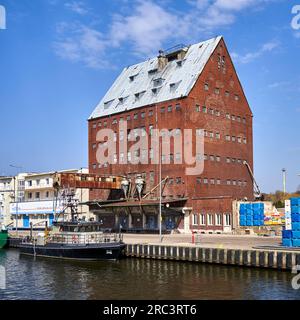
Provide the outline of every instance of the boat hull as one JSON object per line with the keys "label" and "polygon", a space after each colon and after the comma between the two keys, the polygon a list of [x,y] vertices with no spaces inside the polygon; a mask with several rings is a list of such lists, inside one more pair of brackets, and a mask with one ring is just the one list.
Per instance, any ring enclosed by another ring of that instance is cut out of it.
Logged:
{"label": "boat hull", "polygon": [[48,244],[44,246],[29,244],[22,244],[19,246],[20,254],[40,257],[57,258],[63,259],[82,260],[117,260],[121,258],[124,254],[125,244],[121,243],[115,244],[100,244],[72,245],[52,244]]}
{"label": "boat hull", "polygon": [[0,249],[1,249],[7,246],[8,240],[8,232],[6,230],[2,231],[4,230],[0,231]]}

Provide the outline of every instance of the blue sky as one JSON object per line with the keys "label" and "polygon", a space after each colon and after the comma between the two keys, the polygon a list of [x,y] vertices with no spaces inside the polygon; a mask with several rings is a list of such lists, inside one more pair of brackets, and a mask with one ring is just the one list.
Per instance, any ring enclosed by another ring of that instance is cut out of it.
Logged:
{"label": "blue sky", "polygon": [[262,191],[268,192],[282,189],[281,168],[286,167],[288,174],[288,191],[294,191],[300,184],[300,140],[300,30],[292,29],[291,22],[293,18],[292,9],[300,1],[266,0],[184,0],[178,1],[162,0],[158,1],[120,0],[0,0],[0,4],[6,8],[7,18],[7,29],[0,31],[0,100],[1,122],[0,129],[1,143],[0,174],[14,174],[18,169],[10,168],[10,164],[23,167],[23,171],[44,171],[87,166],[87,118],[124,66],[138,62],[157,54],[158,49],[171,47],[179,43],[189,44],[201,41],[220,34],[224,36],[254,114],[254,140],[255,174]]}

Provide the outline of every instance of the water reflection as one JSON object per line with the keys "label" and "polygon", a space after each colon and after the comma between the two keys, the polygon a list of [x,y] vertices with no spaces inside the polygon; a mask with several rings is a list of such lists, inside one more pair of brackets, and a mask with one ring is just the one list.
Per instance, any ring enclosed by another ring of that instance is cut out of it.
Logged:
{"label": "water reflection", "polygon": [[129,299],[169,299],[173,300],[182,299],[299,299],[300,291],[293,290],[290,284],[292,274],[288,272],[282,272],[274,270],[267,270],[209,265],[171,261],[169,262],[157,260],[140,259],[126,259],[116,262],[82,262],[45,259],[20,256],[18,250],[0,251],[0,264],[5,266],[7,271],[7,290],[0,290],[0,299],[101,299],[105,300],[114,299],[124,300]]}

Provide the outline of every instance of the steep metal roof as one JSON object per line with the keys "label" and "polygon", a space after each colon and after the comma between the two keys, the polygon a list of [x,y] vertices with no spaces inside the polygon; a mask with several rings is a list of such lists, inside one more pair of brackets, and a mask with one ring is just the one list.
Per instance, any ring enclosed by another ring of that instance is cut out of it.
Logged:
{"label": "steep metal roof", "polygon": [[187,96],[191,91],[213,52],[222,38],[222,36],[217,37],[191,46],[186,48],[187,52],[182,61],[175,60],[168,62],[166,66],[161,70],[159,70],[158,63],[158,57],[150,59],[144,62],[125,68],[109,90],[95,109],[89,119],[101,117],[114,114],[152,104]]}

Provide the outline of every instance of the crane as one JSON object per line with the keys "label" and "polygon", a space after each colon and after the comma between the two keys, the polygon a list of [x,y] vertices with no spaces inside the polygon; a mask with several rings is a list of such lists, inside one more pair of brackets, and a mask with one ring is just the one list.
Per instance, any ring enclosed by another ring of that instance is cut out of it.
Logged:
{"label": "crane", "polygon": [[253,172],[248,162],[246,161],[244,161],[244,164],[247,168],[252,180],[254,189],[254,197],[259,200],[261,200],[263,197],[260,190],[258,185],[254,177]]}

